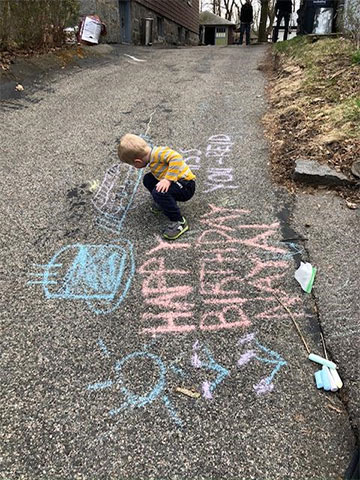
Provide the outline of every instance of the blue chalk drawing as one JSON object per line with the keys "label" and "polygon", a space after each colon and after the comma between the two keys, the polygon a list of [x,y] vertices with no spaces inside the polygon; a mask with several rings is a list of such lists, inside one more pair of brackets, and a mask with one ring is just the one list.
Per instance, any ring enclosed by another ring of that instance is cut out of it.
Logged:
{"label": "blue chalk drawing", "polygon": [[245,337],[238,342],[241,344],[254,342],[254,346],[267,355],[265,356],[260,356],[255,352],[255,348],[247,350],[240,358],[238,362],[238,366],[241,367],[247,363],[254,359],[266,364],[274,366],[269,376],[261,379],[259,383],[253,386],[254,389],[258,395],[272,391],[274,387],[273,380],[275,376],[283,366],[287,365],[287,363],[278,353],[271,350],[260,344],[258,340],[255,339],[255,335],[253,334]]}
{"label": "blue chalk drawing", "polygon": [[27,284],[42,284],[46,299],[85,300],[90,309],[98,314],[106,314],[116,309],[125,297],[130,287],[135,271],[135,264],[132,245],[130,241],[124,239],[120,244],[96,245],[87,245],[77,244],[66,246],[59,250],[46,265],[36,265],[45,271],[35,275],[43,278],[39,280],[30,280]]}
{"label": "blue chalk drawing", "polygon": [[[183,425],[182,421],[178,416],[176,411],[171,401],[166,393],[167,382],[166,377],[168,369],[164,362],[159,356],[147,351],[148,346],[145,346],[143,351],[137,351],[130,354],[121,359],[116,361],[115,366],[116,380],[106,380],[87,385],[87,390],[91,391],[102,390],[116,386],[124,396],[124,400],[119,407],[111,409],[109,413],[112,417],[126,410],[137,408],[142,408],[152,403],[159,398],[164,404],[172,420],[179,426]],[[139,359],[148,359],[152,361],[156,368],[157,372],[157,379],[155,384],[150,391],[143,395],[134,394],[126,385],[126,380],[123,374],[123,368],[127,362]],[[102,339],[100,344],[104,346]],[[171,363],[170,368],[173,366]],[[172,368],[173,371],[177,372]]]}
{"label": "blue chalk drawing", "polygon": [[268,259],[275,260],[290,260],[297,255],[302,255],[304,252],[304,248],[301,246],[293,242],[283,242],[279,243],[276,243],[277,248],[279,245],[283,246],[285,245],[289,247],[289,251],[284,253],[272,253],[270,254],[266,253],[265,255]]}
{"label": "blue chalk drawing", "polygon": [[[207,347],[201,345],[197,340],[193,346],[192,365],[196,368],[203,368],[212,371],[216,373],[216,378],[211,382],[207,381],[203,383],[202,388],[203,392],[203,396],[208,399],[212,399],[213,393],[217,387],[230,373],[227,369],[216,362]],[[200,349],[205,356],[208,360],[204,361],[200,359],[196,351]]]}

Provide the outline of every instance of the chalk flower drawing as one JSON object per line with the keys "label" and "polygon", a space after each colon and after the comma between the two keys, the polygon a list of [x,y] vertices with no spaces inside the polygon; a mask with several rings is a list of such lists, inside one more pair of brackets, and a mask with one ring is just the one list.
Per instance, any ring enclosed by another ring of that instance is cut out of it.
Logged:
{"label": "chalk flower drawing", "polygon": [[240,339],[238,343],[242,346],[248,344],[252,348],[248,348],[245,353],[243,353],[238,361],[238,367],[242,368],[247,364],[254,359],[273,367],[270,375],[260,380],[253,388],[258,395],[264,394],[272,391],[274,388],[273,380],[275,376],[281,368],[283,366],[287,365],[287,363],[278,353],[271,350],[259,343],[256,339],[254,332]]}
{"label": "chalk flower drawing", "polygon": [[202,346],[197,340],[193,345],[192,366],[199,369],[205,369],[211,372],[216,372],[216,378],[212,381],[207,381],[203,382],[202,389],[203,394],[204,398],[209,399],[213,399],[213,394],[218,385],[230,374],[229,370],[217,363],[206,346]]}

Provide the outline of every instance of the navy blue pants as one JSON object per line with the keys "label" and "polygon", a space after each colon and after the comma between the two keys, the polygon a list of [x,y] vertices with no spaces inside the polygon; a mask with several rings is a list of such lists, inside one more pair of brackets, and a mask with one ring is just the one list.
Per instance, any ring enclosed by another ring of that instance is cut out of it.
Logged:
{"label": "navy blue pants", "polygon": [[245,32],[246,38],[246,45],[250,45],[250,37],[251,23],[244,23],[242,22],[240,26],[240,35],[239,44],[242,45],[243,43],[243,38]]}
{"label": "navy blue pants", "polygon": [[143,182],[144,186],[149,190],[156,204],[158,204],[170,221],[180,221],[182,218],[177,202],[184,202],[192,198],[195,192],[195,181],[193,180],[185,181],[187,180],[181,180],[177,182],[171,182],[168,192],[158,192],[155,187],[159,181],[150,172],[144,175]]}

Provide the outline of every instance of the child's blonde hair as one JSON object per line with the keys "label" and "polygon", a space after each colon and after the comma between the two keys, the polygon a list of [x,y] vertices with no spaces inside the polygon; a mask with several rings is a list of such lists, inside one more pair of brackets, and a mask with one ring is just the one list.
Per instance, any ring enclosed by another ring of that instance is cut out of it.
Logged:
{"label": "child's blonde hair", "polygon": [[136,135],[132,134],[125,134],[120,140],[118,147],[118,153],[119,159],[123,162],[128,164],[133,165],[135,159],[142,159],[147,154],[149,146],[146,141],[142,138]]}

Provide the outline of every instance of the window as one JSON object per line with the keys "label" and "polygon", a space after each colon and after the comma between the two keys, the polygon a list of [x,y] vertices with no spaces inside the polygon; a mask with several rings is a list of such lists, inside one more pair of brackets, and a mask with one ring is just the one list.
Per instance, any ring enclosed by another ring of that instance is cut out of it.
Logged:
{"label": "window", "polygon": [[158,37],[163,37],[164,35],[164,19],[161,17],[157,17],[157,29]]}

